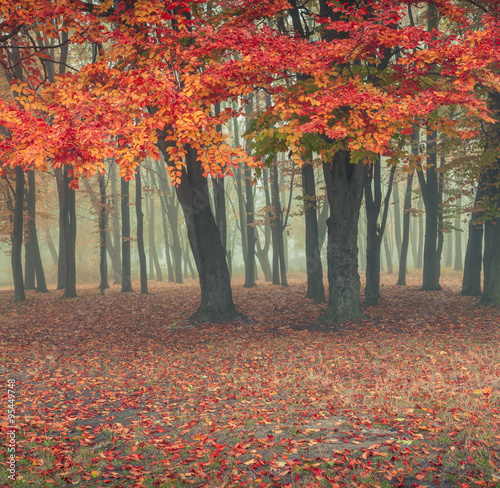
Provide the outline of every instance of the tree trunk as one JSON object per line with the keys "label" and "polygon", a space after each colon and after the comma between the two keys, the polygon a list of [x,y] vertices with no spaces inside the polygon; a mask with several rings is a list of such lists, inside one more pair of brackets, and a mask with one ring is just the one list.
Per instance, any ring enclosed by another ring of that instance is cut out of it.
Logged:
{"label": "tree trunk", "polygon": [[[247,239],[246,248],[245,279],[244,288],[251,288],[255,287],[256,273],[256,263],[255,256],[256,238],[255,234],[256,230],[254,226],[254,197],[252,185],[252,177],[251,170],[247,165],[244,170],[246,207],[245,205],[246,225],[246,235]],[[253,109],[253,104],[251,98],[246,106],[246,128],[249,129],[250,125],[250,119]],[[251,150],[249,141],[246,142],[246,151],[248,156],[251,156]]]}
{"label": "tree trunk", "polygon": [[479,305],[491,305],[500,306],[500,218],[497,217],[484,223],[484,252],[483,256],[484,276],[484,284],[482,296]]}
{"label": "tree trunk", "polygon": [[469,224],[469,228],[468,239],[466,249],[462,287],[461,294],[465,296],[481,296],[481,279],[482,257],[483,235],[483,222],[477,220],[482,218],[482,211],[476,210],[483,202],[485,194],[485,186],[483,177],[481,177],[478,183],[474,205],[476,209],[472,213]]}
{"label": "tree trunk", "polygon": [[[198,322],[229,322],[241,316],[236,310],[233,301],[229,273],[224,248],[210,206],[207,178],[203,177],[203,170],[197,159],[197,151],[190,146],[186,146],[186,167],[182,169],[181,183],[176,187],[176,192],[184,213],[190,244],[198,272],[201,291],[201,302],[196,312],[192,315],[191,319]],[[168,160],[167,145],[165,139],[165,135],[160,133],[158,145],[166,161]]]}
{"label": "tree trunk", "polygon": [[66,247],[65,251],[66,263],[65,288],[64,297],[69,298],[73,298],[77,296],[76,291],[76,216],[75,191],[70,186],[71,179],[68,173],[69,168],[65,166],[63,171],[62,190],[64,197],[64,205],[63,226],[62,231],[65,235],[65,240]]}
{"label": "tree trunk", "polygon": [[400,261],[402,243],[401,236],[401,227],[400,204],[399,185],[397,181],[396,181],[393,186],[394,218],[394,232],[396,247],[397,248],[398,262]]}
{"label": "tree trunk", "polygon": [[155,220],[154,191],[154,176],[152,172],[150,172],[150,191],[148,196],[149,206],[149,220],[148,224],[149,250],[150,258],[151,256],[153,262],[156,274],[156,281],[163,281],[163,277],[156,247],[155,236]]}
{"label": "tree trunk", "polygon": [[58,266],[58,259],[57,252],[53,243],[50,233],[49,229],[45,228],[44,231],[45,239],[51,255],[53,260],[54,266]]}
{"label": "tree trunk", "polygon": [[367,168],[362,164],[350,165],[350,154],[346,151],[338,151],[334,157],[332,163],[323,163],[325,180],[330,208],[330,216],[327,221],[328,231],[327,256],[328,268],[329,296],[327,309],[320,319],[328,323],[340,323],[351,319],[366,318],[361,309],[360,298],[360,280],[358,272],[358,251],[357,244],[358,222]]}
{"label": "tree trunk", "polygon": [[27,203],[27,209],[28,223],[27,221],[28,235],[32,255],[34,275],[36,276],[36,291],[42,293],[48,293],[42,261],[39,247],[37,230],[36,225],[36,193],[35,174],[33,169],[28,172],[28,189],[26,197]]}
{"label": "tree trunk", "polygon": [[113,162],[110,167],[109,177],[111,181],[111,205],[113,206],[113,210],[111,214],[112,225],[113,245],[115,252],[113,256],[110,256],[112,260],[113,279],[115,284],[121,284],[122,275],[121,262],[121,253],[122,243],[120,229],[120,220],[117,189],[116,186],[116,174],[115,176],[116,169]]}
{"label": "tree trunk", "polygon": [[14,209],[12,238],[12,246],[11,261],[14,286],[14,301],[25,301],[25,294],[22,264],[22,256],[24,208],[24,189],[25,183],[24,174],[22,168],[18,166],[15,168],[16,184],[15,195],[14,200],[15,204]]}
{"label": "tree trunk", "polygon": [[408,174],[406,183],[406,190],[404,200],[403,230],[399,268],[397,285],[406,286],[407,262],[408,251],[409,243],[410,227],[412,191],[413,176],[414,172]]}
{"label": "tree trunk", "polygon": [[175,279],[175,283],[179,284],[183,284],[182,263],[182,247],[180,241],[178,215],[178,207],[175,199],[175,195],[172,190],[170,184],[170,179],[167,175],[165,165],[157,161],[156,165],[159,175],[159,181],[163,194],[167,217],[169,222],[172,235],[172,251]]}
{"label": "tree trunk", "polygon": [[462,246],[461,218],[461,196],[457,200],[457,213],[455,217],[454,227],[455,227],[454,233],[455,243],[455,248],[454,271],[462,271],[463,267]]}
{"label": "tree trunk", "polygon": [[162,226],[164,238],[165,248],[165,252],[167,264],[168,280],[170,282],[175,282],[174,273],[171,257],[167,223],[166,218],[167,209],[165,203],[165,196],[163,192],[160,195],[160,201],[162,212],[161,216],[162,218]]}
{"label": "tree trunk", "polygon": [[148,292],[146,255],[144,245],[144,221],[142,209],[142,187],[140,166],[138,167],[135,179],[136,197],[136,208],[137,230],[137,241],[139,258],[140,272],[140,280],[141,294],[147,294]]}
{"label": "tree trunk", "polygon": [[121,179],[121,202],[122,234],[122,285],[121,292],[132,292],[131,273],[130,234],[130,219],[129,196],[129,182],[122,178]]}
{"label": "tree trunk", "polygon": [[442,290],[439,283],[440,273],[440,256],[438,253],[438,223],[440,210],[439,207],[439,189],[437,167],[437,152],[436,154],[437,131],[428,131],[427,136],[427,145],[428,163],[425,177],[422,171],[417,172],[422,192],[425,208],[425,237],[424,246],[423,279],[422,290]]}
{"label": "tree trunk", "polygon": [[[378,222],[382,201],[381,176],[381,168],[380,157],[378,157],[368,170],[368,175],[365,181],[365,196],[367,223],[366,277],[365,300],[365,305],[376,305],[380,296],[380,278],[381,258],[380,254],[382,241],[384,235],[387,219],[390,199],[395,171],[395,165],[391,169],[387,192],[384,201],[384,207],[382,219],[380,225]],[[388,267],[392,264],[388,262]]]}
{"label": "tree trunk", "polygon": [[66,270],[67,262],[66,251],[67,253],[66,234],[64,231],[64,225],[65,217],[67,212],[66,207],[66,190],[64,187],[63,176],[64,168],[56,168],[55,171],[58,189],[59,211],[59,242],[58,265],[58,269],[57,290],[65,289],[66,285]]}
{"label": "tree trunk", "polygon": [[101,296],[105,294],[105,289],[109,288],[108,279],[107,274],[108,274],[106,254],[106,224],[107,218],[106,201],[105,178],[104,174],[100,174],[99,177],[100,202],[99,213],[100,259],[100,283],[99,288]]}
{"label": "tree trunk", "polygon": [[280,261],[279,244],[280,219],[278,219],[278,212],[277,208],[280,203],[278,197],[278,201],[276,201],[275,190],[275,181],[277,184],[277,163],[273,162],[271,165],[270,173],[271,201],[273,211],[270,223],[271,227],[272,243],[272,281],[273,285],[277,285],[281,284],[279,266]]}
{"label": "tree trunk", "polygon": [[306,298],[310,298],[320,303],[325,301],[322,266],[319,246],[319,242],[317,214],[317,205],[314,174],[314,170],[312,164],[304,164],[302,167],[302,179],[303,195],[306,232],[306,259],[307,281],[307,289]]}

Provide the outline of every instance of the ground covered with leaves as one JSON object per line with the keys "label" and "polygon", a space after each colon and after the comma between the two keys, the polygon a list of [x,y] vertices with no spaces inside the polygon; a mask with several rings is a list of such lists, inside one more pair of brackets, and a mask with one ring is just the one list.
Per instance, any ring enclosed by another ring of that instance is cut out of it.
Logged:
{"label": "ground covered with leaves", "polygon": [[[94,288],[81,289],[77,299],[62,299],[60,291],[44,295],[29,293],[26,303],[13,303],[11,290],[0,291],[0,364],[2,375],[2,451],[8,455],[10,429],[15,428],[16,482],[11,482],[3,466],[0,475],[1,486],[202,487],[371,487],[500,486],[500,310],[474,307],[478,299],[459,296],[459,274],[443,277],[443,292],[419,292],[420,276],[410,276],[408,287],[394,287],[395,276],[384,276],[380,306],[366,308],[369,320],[346,324],[334,331],[307,328],[326,307],[305,299],[304,278],[292,278],[289,289],[261,282],[256,289],[243,289],[238,278],[234,284],[235,303],[249,320],[228,325],[192,324],[185,320],[195,309],[200,294],[196,281],[181,285],[150,283],[150,295],[122,294],[116,285],[102,298]],[[8,379],[15,379],[15,423],[8,425]]]}

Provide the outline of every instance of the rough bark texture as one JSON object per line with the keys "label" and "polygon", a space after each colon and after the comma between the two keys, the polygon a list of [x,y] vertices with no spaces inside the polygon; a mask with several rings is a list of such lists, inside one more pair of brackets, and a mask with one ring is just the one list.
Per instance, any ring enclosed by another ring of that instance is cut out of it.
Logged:
{"label": "rough bark texture", "polygon": [[130,219],[129,196],[129,182],[121,178],[121,207],[122,229],[122,285],[121,292],[132,292],[131,273],[130,235]]}
{"label": "rough bark texture", "polygon": [[25,182],[22,168],[18,166],[15,169],[16,182],[14,202],[14,206],[13,227],[11,241],[12,239],[12,246],[11,261],[14,285],[14,301],[25,301],[25,293],[23,276],[22,261],[23,227],[23,223],[24,217],[23,213],[24,207],[24,188]]}
{"label": "rough bark texture", "polygon": [[320,303],[324,302],[325,298],[323,280],[323,272],[320,253],[319,242],[317,214],[317,204],[313,166],[305,163],[302,167],[302,180],[306,235],[306,259],[307,281],[307,289],[306,298],[310,298]]}
{"label": "rough bark texture", "polygon": [[328,231],[327,256],[328,267],[329,297],[327,311],[321,316],[320,321],[334,324],[344,322],[348,320],[365,317],[361,309],[360,298],[360,280],[358,272],[358,251],[357,244],[358,222],[367,168],[361,164],[351,165],[349,152],[339,151],[335,156],[332,163],[323,163],[325,180],[330,208],[330,216],[327,221]]}
{"label": "rough bark texture", "polygon": [[[186,165],[182,172],[181,183],[177,186],[176,191],[184,213],[190,244],[198,272],[201,291],[201,303],[196,312],[192,315],[191,319],[198,322],[229,322],[241,316],[236,310],[233,301],[229,273],[224,248],[210,206],[207,180],[203,175],[203,171],[200,164],[197,160],[197,152],[192,146],[187,146]],[[167,147],[164,136],[160,133],[158,145],[165,159],[168,160]]]}

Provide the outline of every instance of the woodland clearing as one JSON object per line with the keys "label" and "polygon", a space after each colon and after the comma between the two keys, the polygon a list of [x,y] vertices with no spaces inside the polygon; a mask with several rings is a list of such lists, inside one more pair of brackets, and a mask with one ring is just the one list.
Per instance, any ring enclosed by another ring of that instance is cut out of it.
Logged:
{"label": "woodland clearing", "polygon": [[[371,319],[345,324],[334,331],[307,329],[327,306],[305,299],[304,277],[291,276],[289,288],[259,282],[255,289],[243,289],[240,278],[233,279],[234,303],[250,320],[226,325],[193,324],[184,319],[196,310],[200,287],[194,280],[181,285],[150,282],[150,294],[121,293],[116,285],[101,296],[96,288],[79,288],[79,298],[63,299],[61,291],[45,294],[28,293],[26,302],[12,303],[11,290],[0,290],[0,335],[3,411],[7,411],[7,379],[15,379],[16,482],[9,482],[5,469],[0,474],[1,486],[200,487],[335,487],[350,486],[371,487],[500,486],[500,310],[491,307],[473,308],[478,298],[459,296],[460,274],[447,272],[442,279],[443,291],[420,292],[421,275],[410,274],[407,287],[395,287],[396,276],[383,274],[380,305],[364,309]],[[2,422],[2,445],[5,452],[8,424]]]}

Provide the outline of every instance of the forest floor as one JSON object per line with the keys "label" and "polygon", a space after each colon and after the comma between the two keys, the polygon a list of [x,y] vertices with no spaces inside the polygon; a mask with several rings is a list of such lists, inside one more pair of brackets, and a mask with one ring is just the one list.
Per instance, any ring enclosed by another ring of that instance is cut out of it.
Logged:
{"label": "forest floor", "polygon": [[[479,299],[459,296],[460,274],[450,273],[442,276],[443,292],[419,292],[420,275],[410,275],[407,287],[395,287],[396,276],[383,275],[380,305],[364,309],[371,319],[348,324],[335,331],[311,331],[306,328],[326,307],[305,299],[304,277],[292,277],[288,289],[261,282],[255,289],[243,289],[237,278],[233,288],[236,307],[251,320],[227,325],[195,325],[185,320],[195,309],[199,296],[198,283],[191,281],[181,285],[150,282],[150,295],[121,294],[117,285],[100,297],[95,287],[80,288],[78,299],[61,299],[61,291],[42,294],[29,293],[25,303],[13,303],[11,290],[0,290],[0,367],[2,382],[1,450],[8,454],[15,441],[17,481],[9,481],[4,465],[0,468],[0,485],[16,487],[185,487],[393,487],[500,487],[500,309],[473,307]],[[15,417],[9,425],[8,408],[14,403]]]}

